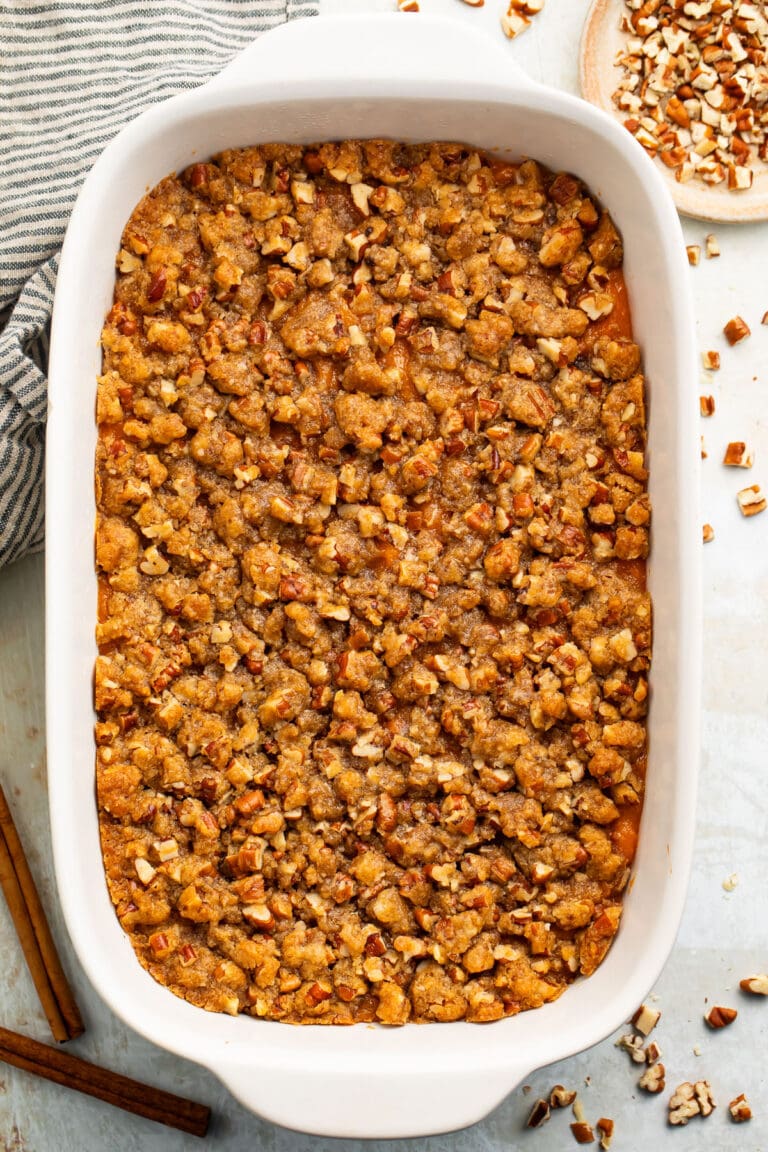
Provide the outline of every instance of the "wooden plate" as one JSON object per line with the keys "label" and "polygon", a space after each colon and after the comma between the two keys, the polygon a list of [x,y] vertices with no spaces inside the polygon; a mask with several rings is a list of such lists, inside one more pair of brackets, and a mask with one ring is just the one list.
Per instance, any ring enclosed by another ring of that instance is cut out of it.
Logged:
{"label": "wooden plate", "polygon": [[[620,20],[625,0],[593,0],[585,24],[580,47],[580,82],[582,93],[586,99],[608,112],[621,123],[630,115],[617,109],[611,101],[622,75],[622,69],[614,64],[618,53],[625,48],[626,34],[620,30]],[[678,210],[685,215],[711,221],[726,222],[752,222],[768,219],[768,165],[760,161],[754,163],[755,178],[751,189],[737,192],[731,191],[722,185],[706,185],[695,179],[683,184],[676,181],[673,171],[656,161],[667,181]]]}

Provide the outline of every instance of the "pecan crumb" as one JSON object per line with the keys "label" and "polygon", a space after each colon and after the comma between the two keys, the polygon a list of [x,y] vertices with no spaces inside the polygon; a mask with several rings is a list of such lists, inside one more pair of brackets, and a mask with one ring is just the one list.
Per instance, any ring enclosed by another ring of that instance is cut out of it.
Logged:
{"label": "pecan crumb", "polygon": [[668,1110],[668,1122],[672,1125],[686,1125],[690,1119],[696,1116],[708,1117],[716,1106],[712,1094],[711,1087],[707,1081],[701,1080],[694,1083],[684,1082],[678,1086],[669,1101]]}
{"label": "pecan crumb", "polygon": [[709,371],[717,371],[720,367],[720,353],[715,350],[707,350],[702,353],[702,359],[703,367]]}
{"label": "pecan crumb", "polygon": [[722,881],[722,888],[727,892],[733,892],[738,885],[739,879],[738,873],[731,873],[726,879]]}
{"label": "pecan crumb", "polygon": [[501,18],[501,24],[504,34],[511,39],[515,38],[530,25],[531,19],[544,7],[544,0],[509,0],[508,8]]}
{"label": "pecan crumb", "polygon": [[710,259],[715,258],[720,256],[720,250],[718,241],[714,233],[706,234],[705,241],[705,253],[707,258]]}
{"label": "pecan crumb", "polygon": [[661,1012],[642,1003],[631,1019],[631,1023],[643,1036],[648,1036],[658,1023],[661,1016]]}
{"label": "pecan crumb", "polygon": [[631,1034],[625,1034],[619,1038],[615,1046],[620,1047],[629,1053],[633,1061],[637,1063],[646,1063],[646,1058],[642,1037]]}
{"label": "pecan crumb", "polygon": [[583,1121],[571,1123],[570,1128],[577,1143],[582,1145],[592,1143],[595,1141],[594,1131],[590,1125]]}
{"label": "pecan crumb", "polygon": [[699,1114],[700,1110],[696,1099],[693,1083],[685,1082],[678,1086],[668,1102],[668,1122],[674,1126],[680,1125],[685,1126],[689,1120]]}
{"label": "pecan crumb", "polygon": [[700,415],[703,417],[711,417],[715,411],[715,401],[713,396],[701,395],[700,398]]}
{"label": "pecan crumb", "polygon": [[692,266],[699,266],[701,255],[701,249],[699,245],[687,245],[686,250],[689,264]]}
{"label": "pecan crumb", "polygon": [[723,331],[729,344],[733,346],[750,336],[751,330],[743,318],[737,315],[727,322],[724,327]]}
{"label": "pecan crumb", "polygon": [[745,1095],[742,1093],[729,1103],[729,1112],[734,1123],[741,1123],[746,1122],[752,1119],[752,1112]]}
{"label": "pecan crumb", "polygon": [[573,1104],[576,1099],[577,1091],[564,1088],[564,1086],[557,1084],[552,1089],[550,1093],[549,1102],[551,1109],[567,1107]]}
{"label": "pecan crumb", "polygon": [[705,1022],[714,1030],[721,1029],[732,1023],[738,1015],[737,1010],[727,1007],[715,1005],[704,1015]]}
{"label": "pecan crumb", "polygon": [[598,1119],[596,1126],[600,1136],[600,1148],[607,1152],[611,1144],[614,1132],[614,1122],[611,1118],[602,1117]]}
{"label": "pecan crumb", "polygon": [[766,507],[766,499],[761,494],[761,490],[759,485],[752,485],[737,492],[737,499],[740,510],[745,517],[750,517],[758,514],[764,511]]}
{"label": "pecan crumb", "polygon": [[715,537],[714,528],[708,523],[703,524],[703,542],[706,543],[713,541]]}
{"label": "pecan crumb", "polygon": [[657,1094],[664,1090],[665,1086],[665,1067],[663,1063],[659,1062],[648,1067],[638,1080],[639,1087],[652,1094]]}
{"label": "pecan crumb", "polygon": [[745,978],[740,981],[740,988],[744,991],[754,995],[759,995],[768,996],[768,974],[759,974]]}
{"label": "pecan crumb", "polygon": [[712,1093],[711,1087],[708,1081],[696,1081],[694,1086],[696,1099],[702,1116],[706,1117],[710,1115],[716,1106]]}
{"label": "pecan crumb", "polygon": [[540,1098],[535,1103],[529,1115],[527,1122],[527,1127],[532,1128],[540,1128],[550,1117],[550,1106],[546,1100]]}
{"label": "pecan crumb", "polygon": [[751,468],[753,464],[754,458],[752,452],[748,450],[744,442],[729,442],[726,448],[722,464],[733,467]]}

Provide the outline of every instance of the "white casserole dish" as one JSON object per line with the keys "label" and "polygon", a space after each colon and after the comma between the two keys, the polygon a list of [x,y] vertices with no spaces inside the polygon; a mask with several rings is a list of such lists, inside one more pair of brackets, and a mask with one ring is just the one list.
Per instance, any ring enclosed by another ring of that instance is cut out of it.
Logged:
{"label": "white casserole dish", "polygon": [[[403,1137],[448,1131],[480,1120],[532,1070],[594,1044],[626,1020],[656,979],[671,949],[684,902],[693,839],[698,752],[700,641],[698,442],[695,421],[696,361],[685,249],[678,219],[661,178],[633,139],[606,115],[575,99],[532,83],[515,70],[506,52],[462,24],[394,15],[295,22],[264,36],[212,83],[150,111],[127,127],[94,165],[72,214],[58,280],[51,350],[47,496],[47,645],[48,768],[54,855],[62,906],[77,953],[96,990],[119,1016],[154,1043],[207,1066],[251,1109],[287,1127],[337,1137]],[[123,226],[143,193],[169,172],[222,149],[270,140],[306,142],[357,136],[461,140],[514,157],[526,155],[581,176],[612,213],[625,240],[625,267],[637,339],[643,347],[650,394],[650,488],[655,511],[650,585],[655,601],[655,646],[648,783],[636,869],[618,938],[601,968],[549,1006],[483,1027],[462,1023],[398,1028],[295,1026],[205,1013],[177,998],[143,971],[115,916],[103,878],[94,790],[91,688],[97,589],[93,566],[94,387],[100,368],[99,332],[113,293],[115,256]]]}

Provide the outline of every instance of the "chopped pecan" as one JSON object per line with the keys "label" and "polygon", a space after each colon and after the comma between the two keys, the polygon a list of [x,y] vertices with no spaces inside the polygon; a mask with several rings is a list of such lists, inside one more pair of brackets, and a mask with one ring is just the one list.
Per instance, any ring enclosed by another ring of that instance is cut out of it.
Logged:
{"label": "chopped pecan", "polygon": [[740,988],[744,991],[751,994],[768,996],[768,975],[764,974],[758,974],[740,980]]}
{"label": "chopped pecan", "polygon": [[750,517],[760,513],[766,509],[766,499],[762,496],[760,486],[758,485],[752,485],[737,492],[737,501],[743,516]]}
{"label": "chopped pecan", "polygon": [[748,326],[741,316],[736,316],[727,322],[723,330],[725,336],[729,344],[733,346],[746,338],[751,334]]}
{"label": "chopped pecan", "polygon": [[672,1125],[686,1125],[691,1118],[699,1115],[705,1118],[710,1115],[716,1106],[712,1095],[710,1086],[707,1081],[698,1081],[693,1084],[685,1082],[678,1086],[670,1099],[668,1107],[668,1122]]}
{"label": "chopped pecan", "polygon": [[539,1099],[535,1103],[528,1117],[526,1126],[530,1128],[540,1128],[550,1117],[550,1106],[547,1101],[543,1099]]}
{"label": "chopped pecan", "polygon": [[728,1105],[731,1118],[734,1123],[741,1123],[746,1122],[752,1119],[752,1111],[743,1092],[733,1099]]}
{"label": "chopped pecan", "polygon": [[641,1005],[632,1017],[631,1022],[634,1027],[645,1036],[648,1036],[652,1030],[656,1027],[661,1016],[661,1012],[645,1004]]}
{"label": "chopped pecan", "polygon": [[664,1064],[660,1062],[656,1062],[645,1070],[638,1080],[638,1086],[650,1093],[655,1094],[662,1092],[665,1087],[665,1068]]}
{"label": "chopped pecan", "polygon": [[731,442],[727,445],[723,460],[723,464],[728,466],[746,468],[751,468],[753,463],[754,458],[752,452],[748,450],[745,442]]}
{"label": "chopped pecan", "polygon": [[614,1133],[615,1125],[613,1119],[602,1117],[598,1119],[596,1126],[600,1136],[600,1148],[607,1152],[611,1145]]}
{"label": "chopped pecan", "polygon": [[704,1016],[705,1022],[714,1030],[722,1029],[732,1023],[738,1015],[737,1010],[727,1007],[714,1005]]}

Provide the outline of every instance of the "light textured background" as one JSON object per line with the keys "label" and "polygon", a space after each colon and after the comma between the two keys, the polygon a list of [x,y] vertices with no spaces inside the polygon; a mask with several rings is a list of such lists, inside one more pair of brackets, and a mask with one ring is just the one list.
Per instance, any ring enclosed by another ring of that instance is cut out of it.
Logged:
{"label": "light textured background", "polygon": [[[719,1107],[712,1117],[673,1131],[665,1127],[665,1097],[649,1097],[636,1089],[638,1068],[608,1040],[587,1053],[529,1076],[530,1094],[518,1088],[488,1120],[462,1133],[425,1140],[368,1143],[315,1139],[272,1127],[240,1108],[210,1074],[148,1045],[113,1016],[90,989],[71,952],[58,911],[51,865],[45,783],[43,688],[43,560],[33,556],[0,574],[0,770],[83,1009],[89,1031],[70,1048],[82,1056],[210,1104],[216,1116],[206,1145],[216,1152],[316,1152],[497,1152],[519,1148],[549,1152],[576,1147],[566,1127],[571,1117],[559,1113],[539,1132],[526,1132],[524,1121],[532,1101],[558,1081],[579,1088],[590,1121],[605,1114],[617,1122],[613,1149],[673,1148],[677,1151],[768,1152],[768,1000],[748,1000],[737,991],[740,976],[768,969],[768,610],[768,514],[745,522],[737,511],[734,492],[748,482],[768,486],[768,332],[759,322],[768,305],[764,268],[768,247],[768,225],[716,229],[723,255],[692,270],[701,347],[720,349],[724,366],[701,390],[716,395],[717,415],[701,423],[710,457],[703,464],[703,507],[717,538],[705,548],[705,634],[703,746],[696,851],[690,893],[677,945],[655,992],[664,1015],[656,1034],[664,1053],[669,1088],[686,1079],[709,1078]],[[203,1144],[0,1065],[0,1136],[5,1152],[190,1152]],[[576,92],[576,45],[589,0],[551,0],[526,34],[507,46],[511,66],[522,65],[536,78]],[[47,1041],[47,1029],[4,906],[0,901],[0,1022]],[[485,27],[499,38],[498,16],[504,0],[487,0],[484,9],[470,9],[458,0],[421,0],[422,11],[441,11]],[[754,446],[756,458],[752,473],[724,469],[718,462],[729,439],[745,439]],[[739,1007],[738,1021],[723,1033],[709,1033],[701,1019],[708,1001]],[[725,321],[739,312],[749,323],[754,335],[736,349],[728,349],[720,333]],[[391,10],[395,0],[320,0],[324,11]],[[727,1116],[727,1101],[745,1091],[756,1115],[750,1125],[734,1126]],[[706,226],[687,221],[687,242],[702,242]],[[740,879],[735,891],[726,894],[721,882],[735,871]]]}

